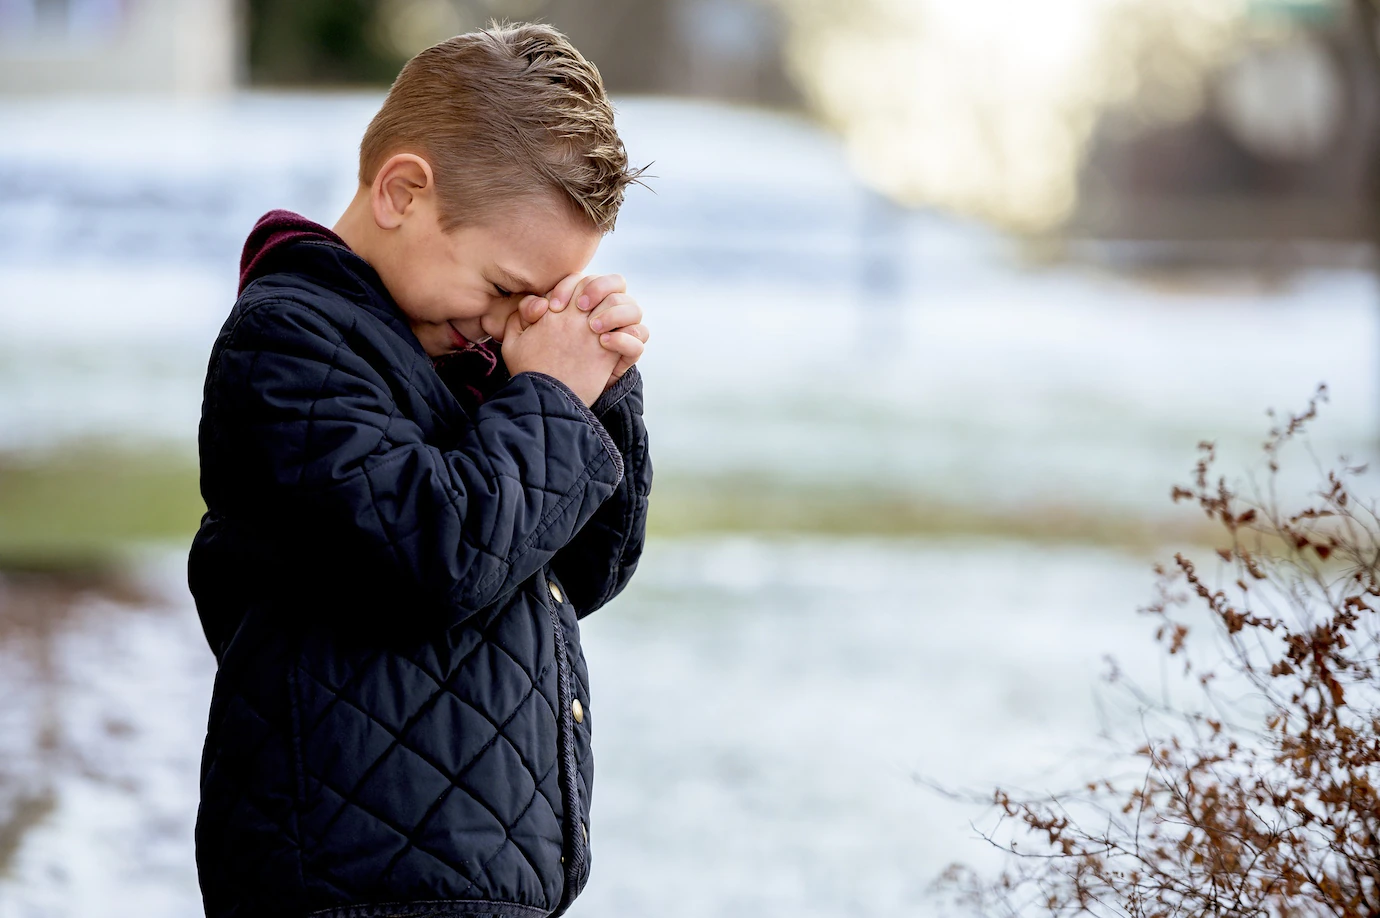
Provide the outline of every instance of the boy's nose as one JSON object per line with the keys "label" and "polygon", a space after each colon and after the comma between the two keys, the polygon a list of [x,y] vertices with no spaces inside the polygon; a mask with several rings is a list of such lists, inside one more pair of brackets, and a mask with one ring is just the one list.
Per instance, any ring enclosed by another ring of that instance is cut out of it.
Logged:
{"label": "boy's nose", "polygon": [[513,306],[497,312],[485,314],[480,320],[480,326],[487,337],[502,343],[506,326],[510,316],[517,311],[517,307]]}

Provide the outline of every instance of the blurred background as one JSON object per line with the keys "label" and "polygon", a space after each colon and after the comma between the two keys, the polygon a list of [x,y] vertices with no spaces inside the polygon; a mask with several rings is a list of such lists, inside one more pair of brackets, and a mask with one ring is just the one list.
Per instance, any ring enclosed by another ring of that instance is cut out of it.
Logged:
{"label": "blurred background", "polygon": [[186,550],[201,514],[195,442],[206,356],[233,300],[239,245],[261,212],[284,206],[331,225],[354,193],[357,141],[401,63],[425,45],[500,17],[555,23],[602,69],[634,164],[651,162],[649,190],[635,187],[591,269],[624,273],[655,331],[643,364],[656,473],[648,553],[628,592],[583,624],[599,730],[593,879],[571,915],[922,916],[941,913],[928,884],[950,860],[995,867],[991,810],[937,793],[917,777],[968,789],[1065,787],[1137,716],[1098,683],[1106,654],[1151,683],[1163,670],[1146,616],[1155,564],[1182,550],[1213,558],[1201,513],[1169,500],[1171,485],[1189,480],[1199,440],[1215,440],[1227,477],[1268,490],[1260,448],[1275,410],[1298,412],[1320,382],[1330,391],[1308,449],[1285,454],[1276,493],[1304,496],[1339,455],[1368,462],[1380,441],[1380,297],[1374,271],[1380,228],[1380,74],[1375,7],[1366,0],[359,0],[0,0],[0,917],[198,914],[192,843],[200,753],[214,668],[185,585]]}

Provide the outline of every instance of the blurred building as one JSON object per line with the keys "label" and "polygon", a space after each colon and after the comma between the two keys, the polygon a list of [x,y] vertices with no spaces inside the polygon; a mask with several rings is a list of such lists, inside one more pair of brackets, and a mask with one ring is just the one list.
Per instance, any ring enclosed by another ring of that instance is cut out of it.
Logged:
{"label": "blurred building", "polygon": [[484,26],[492,20],[547,22],[562,30],[598,66],[610,91],[616,94],[660,94],[705,97],[778,106],[798,104],[798,96],[783,67],[784,30],[776,4],[767,0],[294,0],[247,0],[249,78],[256,85],[388,84],[406,58],[436,41]]}
{"label": "blurred building", "polygon": [[597,63],[609,89],[616,93],[649,93],[704,97],[776,106],[798,107],[801,98],[783,68],[784,29],[777,6],[758,0],[550,0],[539,5],[539,16],[565,31],[580,50]]}
{"label": "blurred building", "polygon": [[[1380,67],[1373,43],[1357,29],[1345,3],[1254,4],[1241,47],[1209,80],[1203,105],[1187,120],[1146,125],[1132,111],[1107,115],[1097,127],[1080,179],[1079,204],[1067,232],[1075,238],[1128,241],[1138,257],[1179,262],[1354,259],[1357,246],[1336,245],[1366,241],[1372,232],[1376,140],[1380,135]],[[1310,250],[1282,243],[1321,242]]]}
{"label": "blurred building", "polygon": [[227,91],[242,83],[282,86],[331,85],[387,85],[405,60],[426,45],[497,19],[546,21],[564,30],[599,67],[613,93],[689,95],[778,106],[795,106],[800,101],[782,63],[783,28],[777,7],[766,0],[294,0],[291,4],[274,0],[0,0],[0,92],[107,91],[202,93]]}
{"label": "blurred building", "polygon": [[0,93],[91,91],[99,92],[212,93],[231,90],[238,80],[241,43],[236,0],[0,0]]}

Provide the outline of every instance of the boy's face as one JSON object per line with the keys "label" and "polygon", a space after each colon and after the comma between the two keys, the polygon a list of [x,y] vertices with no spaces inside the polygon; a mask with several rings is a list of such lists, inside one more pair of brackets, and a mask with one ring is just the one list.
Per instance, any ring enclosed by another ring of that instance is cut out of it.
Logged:
{"label": "boy's face", "polygon": [[425,351],[434,358],[490,337],[501,341],[507,320],[525,294],[545,295],[569,274],[582,272],[596,252],[603,235],[595,226],[578,222],[557,200],[534,199],[514,204],[475,224],[443,232],[434,209],[424,207],[403,223],[383,264],[374,264]]}

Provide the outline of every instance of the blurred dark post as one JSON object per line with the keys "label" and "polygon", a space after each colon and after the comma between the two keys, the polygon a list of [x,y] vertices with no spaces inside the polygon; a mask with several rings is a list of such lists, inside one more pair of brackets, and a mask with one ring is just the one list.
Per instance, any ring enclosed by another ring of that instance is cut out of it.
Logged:
{"label": "blurred dark post", "polygon": [[387,87],[407,57],[388,49],[376,34],[381,0],[295,0],[291,4],[270,0],[241,0],[247,35],[248,72],[252,83],[262,85],[296,86],[360,84]]}
{"label": "blurred dark post", "polygon": [[[1371,262],[1380,284],[1380,118],[1373,112],[1366,113],[1358,112],[1357,115],[1370,115],[1361,122],[1369,127],[1364,141],[1366,153],[1365,192],[1368,204],[1366,211]],[[1359,44],[1363,52],[1369,85],[1374,89],[1380,86],[1380,17],[1377,13],[1377,0],[1352,0],[1352,4]],[[1356,97],[1364,103],[1374,100],[1374,93],[1357,92]],[[1380,446],[1380,418],[1374,436]],[[1380,355],[1380,340],[1376,341],[1376,353]],[[1380,392],[1380,375],[1377,379],[1377,392]],[[1380,356],[1376,365],[1380,367]]]}
{"label": "blurred dark post", "polygon": [[[606,86],[614,94],[648,93],[721,99],[795,109],[802,104],[797,90],[786,73],[782,56],[784,27],[776,6],[766,0],[543,0],[533,3],[541,19],[563,30],[583,53],[597,62]],[[500,0],[489,0],[489,7],[502,8]]]}

